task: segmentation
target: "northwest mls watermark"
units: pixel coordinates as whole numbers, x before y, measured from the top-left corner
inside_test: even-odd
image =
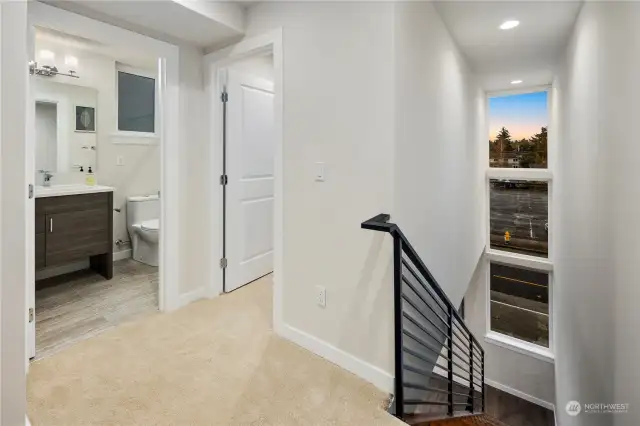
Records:
[[[567,413],[571,416],[577,416],[582,413],[585,414],[609,414],[628,413],[629,409],[629,403],[596,403],[582,404],[578,401],[569,401],[565,408]]]

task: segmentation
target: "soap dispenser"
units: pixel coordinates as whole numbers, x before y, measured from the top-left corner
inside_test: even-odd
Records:
[[[95,175],[93,174],[91,166],[89,166],[88,169],[85,180],[85,184],[88,186],[95,186],[96,184]]]

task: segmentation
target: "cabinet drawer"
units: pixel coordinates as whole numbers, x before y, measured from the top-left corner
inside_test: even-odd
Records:
[[[46,215],[67,212],[75,212],[87,210],[102,209],[109,209],[109,198],[111,193],[106,192],[102,193],[86,194],[53,197],[37,198],[35,209],[36,216]]]

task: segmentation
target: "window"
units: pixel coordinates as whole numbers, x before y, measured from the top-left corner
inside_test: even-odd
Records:
[[[152,75],[142,72],[119,66],[117,70],[117,87],[118,101],[117,103],[118,131],[125,132],[134,132],[142,134],[156,134],[156,80]]]
[[[521,153],[520,168],[547,168],[547,130],[548,112],[547,103],[547,91],[540,92],[496,97],[489,98],[489,108],[491,116],[490,125],[489,156],[491,167],[505,167],[515,152]]]
[[[487,294],[489,310],[487,317],[489,337],[498,337],[500,342],[531,353],[550,355],[553,347],[550,330],[552,323],[551,310],[553,265],[551,257],[550,236],[552,229],[549,223],[552,176],[548,166],[548,95],[545,90],[531,93],[508,94],[504,96],[490,97],[488,101],[490,126],[487,178],[488,214],[487,256],[489,260]]]
[[[548,182],[543,182],[523,180],[508,180],[490,179],[489,197],[490,211],[490,248],[495,249],[535,256],[548,257]]]
[[[495,263],[490,263],[490,292],[491,318],[490,322],[491,330],[522,340],[549,348],[549,278],[548,273],[524,269]]]

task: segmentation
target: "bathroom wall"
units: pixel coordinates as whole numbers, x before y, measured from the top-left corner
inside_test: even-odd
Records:
[[[97,166],[95,171],[97,184],[115,187],[114,198],[114,208],[121,208],[121,213],[114,212],[114,233],[113,240],[120,239],[128,242],[129,238],[126,227],[126,198],[132,195],[155,194],[160,190],[160,150],[158,138],[125,136],[117,131],[116,62],[114,58],[99,55],[86,50],[77,48],[71,43],[56,42],[36,39],[36,54],[43,49],[52,50],[56,55],[56,64],[60,70],[64,71],[64,56],[68,54],[78,57],[77,75],[81,78],[75,79],[63,76],[49,77],[36,77],[35,96],[38,96],[38,80],[89,87],[97,90],[96,120],[97,124]],[[55,173],[51,184],[83,183],[86,175],[78,172],[67,173]],[[126,63],[126,65],[154,72],[156,62],[156,58],[146,58],[141,55],[136,55],[136,63]],[[114,246],[114,252],[130,250],[130,245],[120,247]],[[35,181],[40,185],[41,177]]]

